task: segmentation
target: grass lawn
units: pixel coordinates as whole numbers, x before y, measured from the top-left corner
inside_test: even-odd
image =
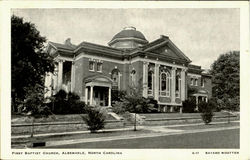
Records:
[[[86,114],[70,114],[66,115],[52,115],[47,118],[39,118],[35,119],[35,123],[52,122],[70,122],[79,121],[83,121],[81,117],[82,116],[86,116]],[[19,115],[11,115],[11,120],[12,124],[19,124],[28,123],[32,123],[32,118],[28,117],[29,116]],[[106,120],[115,120],[111,115],[107,115],[106,118]]]
[[[206,124],[202,125],[188,126],[170,127],[172,126],[169,127],[165,127],[167,128],[172,129],[189,130],[204,129],[215,128],[219,128],[230,127],[239,126],[239,123],[237,122],[230,122],[232,123],[227,124],[229,123],[217,124],[212,124],[204,125]]]
[[[95,133],[85,133],[81,134],[65,135],[59,135],[43,137],[24,138],[14,139],[11,140],[12,146],[23,146],[24,148],[24,145],[30,142],[42,142],[64,140],[81,139],[96,138],[107,137],[111,137],[125,135],[138,135],[143,134],[152,133],[155,131],[147,130],[139,130],[135,131],[131,130],[125,130],[127,131],[122,131],[122,133],[119,131],[106,131]]]

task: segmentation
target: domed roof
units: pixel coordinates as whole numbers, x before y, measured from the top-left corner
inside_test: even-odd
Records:
[[[111,41],[115,39],[122,38],[136,38],[147,41],[144,35],[139,31],[137,31],[135,27],[125,27],[125,28],[114,36]]]

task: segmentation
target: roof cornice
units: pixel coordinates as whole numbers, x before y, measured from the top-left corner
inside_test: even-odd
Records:
[[[131,37],[127,37],[125,38],[116,38],[112,40],[109,42],[108,43],[109,46],[117,42],[118,41],[125,41],[130,40],[144,43],[145,44],[149,42],[146,40],[141,39],[139,38]]]

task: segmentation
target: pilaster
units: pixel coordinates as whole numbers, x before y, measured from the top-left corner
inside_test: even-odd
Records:
[[[171,83],[172,84],[171,87],[171,102],[174,103],[175,103],[175,99],[176,85],[176,68],[174,67],[172,67],[171,73],[172,71],[171,76],[172,77],[171,80],[172,80]]]
[[[145,97],[145,99],[148,95],[148,67],[149,63],[147,62],[143,62],[143,97]]]
[[[57,87],[58,90],[62,89],[63,74],[63,60],[59,60],[58,63],[58,89]]]
[[[155,100],[157,100],[158,102],[159,98],[159,69],[160,65],[159,64],[155,64],[155,71],[154,76],[155,74],[154,79],[155,77],[154,84],[154,96]]]
[[[72,62],[71,71],[71,92],[73,92],[75,87],[75,64],[76,63]]]
[[[111,106],[111,87],[109,87],[109,91],[108,102],[108,106]]]
[[[85,90],[85,103],[87,106],[88,102],[88,87],[86,87]]]
[[[186,69],[182,69],[181,72],[181,99],[183,102],[186,98],[186,94],[185,96],[186,92]]]
[[[93,105],[93,86],[90,86],[90,105]]]

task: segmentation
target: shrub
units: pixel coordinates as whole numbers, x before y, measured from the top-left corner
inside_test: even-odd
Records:
[[[104,123],[105,119],[104,114],[100,112],[101,111],[93,108],[89,108],[85,111],[87,112],[87,116],[82,116],[82,118],[88,126],[88,130],[90,130],[92,134],[93,133],[99,130],[104,128],[105,122]]]
[[[68,95],[67,104],[69,107],[70,108],[69,111],[70,114],[77,114],[81,113],[79,114],[85,113],[85,102],[80,101],[80,97],[77,94],[69,92]]]
[[[68,106],[70,106],[70,109],[69,114],[79,114],[86,113],[85,106],[85,102],[79,101],[77,101],[75,102]]]
[[[151,104],[153,108],[152,107],[150,111],[154,113],[158,112],[159,104],[158,106],[158,101],[152,98],[148,98],[149,100],[149,104]]]
[[[60,90],[54,97],[54,99],[52,103],[54,103],[54,105],[53,104],[50,106],[54,106],[53,109],[53,113],[58,114],[80,114],[85,113],[85,103],[81,101],[80,102],[80,98],[77,94],[69,92],[70,93],[66,93],[64,90]]]
[[[112,107],[112,111],[117,114],[124,114],[127,110],[126,111],[126,107],[124,103],[125,102],[115,101]]]
[[[150,98],[146,98],[142,97],[139,101],[137,106],[136,107],[138,113],[148,113],[157,112],[157,108],[154,107],[159,105],[154,103],[156,102]]]
[[[212,118],[214,115],[213,111],[215,108],[214,103],[210,102],[200,102],[199,105],[199,111],[201,112],[201,116],[205,124],[209,124],[212,120]]]
[[[195,111],[196,106],[196,102],[195,99],[189,98],[191,99],[188,99],[184,101],[183,102],[183,112],[186,113],[194,113]]]
[[[112,104],[116,102],[117,101],[122,101],[122,100],[125,96],[127,94],[126,91],[120,90],[112,90],[111,97]]]

